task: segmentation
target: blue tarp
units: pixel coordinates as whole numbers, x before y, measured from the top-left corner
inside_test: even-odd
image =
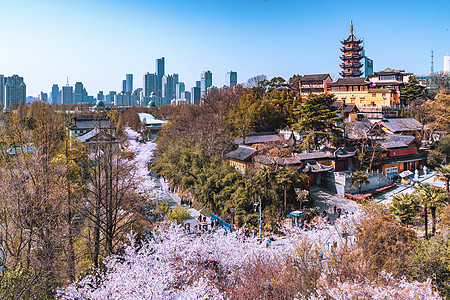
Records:
[[[211,213],[210,217],[212,222],[216,221],[214,220],[219,220],[219,226],[220,226],[224,229],[230,232],[231,232],[231,225],[228,223],[224,221],[218,217]]]

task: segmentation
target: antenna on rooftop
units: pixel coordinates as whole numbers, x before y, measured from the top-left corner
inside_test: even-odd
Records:
[[[431,74],[434,74],[434,53],[432,49],[431,54]]]
[[[66,86],[69,86],[69,80],[67,76],[67,81]]]

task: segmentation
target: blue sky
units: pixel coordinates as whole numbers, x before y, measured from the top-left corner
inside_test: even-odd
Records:
[[[253,75],[264,74],[270,77],[281,76],[287,79],[294,74],[328,73],[337,78],[339,70],[340,40],[348,36],[350,19],[355,23],[355,36],[364,39],[366,54],[373,59],[375,71],[388,67],[404,69],[417,74],[430,73],[430,51],[435,50],[435,71],[443,70],[443,57],[450,48],[450,1],[302,1],[246,0],[214,1],[192,0],[188,1],[150,0],[106,1],[20,0],[10,1],[0,0],[0,26],[3,30],[0,45],[0,74],[24,76],[27,87],[27,94],[35,96],[41,91],[49,92],[53,83],[64,85],[68,76],[71,85],[81,80],[90,94],[96,95],[98,91],[119,90],[126,73],[134,73],[134,87],[142,87],[143,75],[147,72],[155,72],[155,59],[164,56],[166,60],[166,73],[178,73],[189,89],[199,79],[201,71],[212,70],[214,86],[223,86],[226,72],[232,70],[238,72],[238,81],[243,82]]]

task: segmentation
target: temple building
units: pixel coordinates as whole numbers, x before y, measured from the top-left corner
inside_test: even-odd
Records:
[[[359,77],[364,73],[360,71],[362,64],[360,61],[363,57],[361,54],[363,47],[361,46],[362,40],[357,39],[353,34],[353,23],[351,20],[350,30],[350,34],[348,38],[341,42],[344,46],[340,49],[344,54],[340,57],[343,62],[340,66],[343,70],[340,73],[341,76],[345,78]]]

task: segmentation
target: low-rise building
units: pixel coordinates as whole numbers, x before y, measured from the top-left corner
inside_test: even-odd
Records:
[[[413,118],[407,118],[398,117],[394,118],[384,118],[378,122],[374,129],[378,126],[380,129],[389,134],[405,135],[409,135],[413,136],[417,138],[421,138],[421,134],[423,129],[423,125],[418,121]]]
[[[356,104],[358,108],[363,107],[392,107],[401,105],[400,97],[400,93],[405,84],[409,80],[410,73],[406,73],[402,70],[396,70],[388,68],[384,70],[365,77],[343,78],[339,78],[337,81],[327,84],[329,92],[335,95],[337,100],[345,104],[352,103]]]
[[[234,167],[239,171],[242,173],[244,173],[248,170],[253,168],[253,158],[257,151],[257,149],[256,148],[244,145],[239,145],[237,149],[226,154],[225,157],[229,162],[230,165]]]
[[[109,119],[105,119],[97,120],[94,118],[74,118],[71,123],[68,127],[70,136],[77,137],[87,133],[95,128],[98,128],[106,132],[111,135],[115,136],[115,128],[112,124]]]
[[[418,152],[421,144],[414,136],[406,135],[399,135],[389,134],[385,139],[379,142],[382,160],[382,173],[387,177],[391,178],[406,170],[414,171],[417,169],[422,169],[424,163],[424,159]]]
[[[306,96],[310,94],[319,94],[326,93],[327,91],[327,84],[331,83],[333,81],[330,75],[328,74],[313,74],[309,75],[305,75],[299,79],[299,86],[300,92],[302,96]]]

